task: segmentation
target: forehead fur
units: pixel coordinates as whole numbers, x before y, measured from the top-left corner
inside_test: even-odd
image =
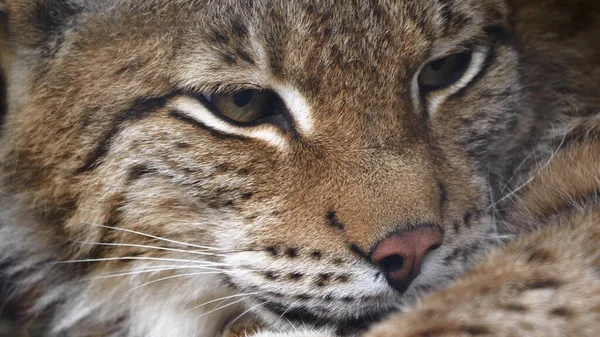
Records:
[[[6,1],[11,36],[25,45],[41,46],[36,56],[53,63],[47,81],[58,91],[66,82],[72,87],[81,87],[80,95],[91,101],[106,101],[96,93],[104,87],[113,87],[116,79],[124,96],[129,92],[157,96],[176,90],[215,92],[232,86],[249,84],[270,88],[279,83],[287,83],[297,88],[308,97],[317,112],[320,107],[360,111],[355,122],[360,125],[379,111],[399,109],[398,113],[379,115],[379,125],[396,125],[410,106],[410,79],[426,61],[445,56],[472,44],[487,28],[505,25],[507,12],[499,1],[482,4],[476,1],[458,0],[412,1],[370,1],[343,4],[332,1],[256,1],[250,2],[228,1],[103,1],[81,0],[55,1],[30,0],[26,1]],[[322,111],[320,116],[336,127],[343,123],[355,123],[345,116],[343,121],[335,120],[332,114]],[[40,74],[46,72],[41,61]],[[405,124],[407,130],[415,129]]]
[[[218,49],[222,60],[230,64],[256,62],[255,56],[247,50],[252,38],[261,40],[271,68],[278,76],[287,71],[285,57],[297,58],[303,56],[304,61],[353,68],[376,66],[377,62],[402,57],[427,56],[432,42],[443,43],[445,38],[455,38],[462,32],[468,38],[478,33],[485,26],[497,26],[505,23],[506,13],[500,2],[481,5],[474,1],[456,0],[411,2],[399,1],[376,1],[342,4],[331,1],[257,1],[240,3],[236,1],[117,1],[70,0],[61,1],[30,0],[26,1],[9,1],[4,5],[9,15],[11,33],[23,42],[42,43],[66,31],[74,31],[92,38],[95,32],[110,36],[125,32],[131,35],[160,31],[165,38],[184,33],[180,39],[191,43],[210,42]],[[405,51],[401,54],[397,53],[398,48]]]

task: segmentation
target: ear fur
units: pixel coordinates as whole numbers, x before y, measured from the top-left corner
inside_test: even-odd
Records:
[[[11,39],[23,44],[33,46],[38,46],[46,42],[63,31],[74,16],[83,9],[72,0],[0,0],[0,16],[4,15],[7,21],[8,33]]]

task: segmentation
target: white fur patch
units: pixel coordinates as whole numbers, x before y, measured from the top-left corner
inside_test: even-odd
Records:
[[[299,133],[309,137],[313,131],[313,122],[309,105],[301,93],[295,88],[289,85],[279,85],[274,88],[277,93],[285,103],[293,118]]]

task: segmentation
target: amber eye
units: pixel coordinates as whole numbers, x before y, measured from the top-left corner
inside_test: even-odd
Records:
[[[271,110],[271,99],[273,93],[266,90],[247,89],[232,93],[215,95],[210,98],[210,101],[218,113],[236,122],[247,123],[255,122],[269,114]]]
[[[449,86],[459,80],[469,66],[471,59],[471,52],[465,52],[463,53],[454,54],[428,63],[421,71],[418,78],[418,82],[420,87],[426,90],[434,90],[443,88]]]

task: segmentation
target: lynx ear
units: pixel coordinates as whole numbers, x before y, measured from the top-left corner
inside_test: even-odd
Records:
[[[61,34],[67,26],[71,19],[83,9],[72,0],[0,0],[0,14],[6,16],[8,32],[12,39],[20,43],[28,45],[35,46],[45,43],[52,37]]]

